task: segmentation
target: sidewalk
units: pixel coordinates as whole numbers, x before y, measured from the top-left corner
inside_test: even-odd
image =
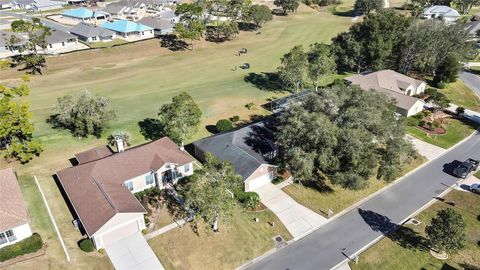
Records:
[[[429,160],[432,160],[439,156],[447,151],[447,150],[437,146],[428,143],[409,135],[406,135],[406,139],[412,143],[419,154],[423,156]]]

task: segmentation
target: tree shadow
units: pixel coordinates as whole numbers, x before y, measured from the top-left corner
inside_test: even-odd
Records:
[[[205,128],[208,132],[214,134],[218,133],[218,131],[215,125],[206,125]]]
[[[284,86],[277,72],[267,72],[257,73],[251,72],[244,77],[244,81],[252,84],[255,85],[258,89],[268,91],[281,91],[285,90]]]
[[[162,137],[165,136],[165,128],[163,124],[157,119],[151,118],[147,118],[143,120],[138,122],[138,124],[140,128],[140,132],[144,137],[147,140],[154,140]]]
[[[240,31],[253,31],[257,30],[257,28],[255,24],[246,22],[238,22],[238,26]]]
[[[427,251],[428,249],[427,239],[416,232],[413,229],[393,223],[388,217],[369,210],[364,210],[359,207],[358,211],[360,215],[363,219],[370,227],[373,231],[382,233],[386,237],[387,237],[399,245],[404,248],[411,249],[415,249],[423,251]]]
[[[332,12],[333,15],[344,17],[354,17],[360,15],[356,10],[352,9],[353,10],[343,11],[339,11],[335,9]]]
[[[287,16],[288,14],[288,13],[283,11],[283,10],[279,8],[275,8],[272,10],[272,14],[276,16]]]
[[[178,38],[176,35],[171,34],[169,35],[165,35],[161,36],[160,41],[160,46],[168,49],[172,51],[182,51],[187,49],[188,48],[188,44],[184,41]]]

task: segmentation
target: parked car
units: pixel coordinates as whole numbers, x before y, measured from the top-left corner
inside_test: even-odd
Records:
[[[480,161],[469,158],[469,159],[462,163],[453,170],[453,174],[458,177],[461,178],[465,179],[471,172],[473,172],[478,168]]]
[[[473,184],[470,186],[470,190],[475,193],[480,194],[480,184],[476,183],[478,184]]]

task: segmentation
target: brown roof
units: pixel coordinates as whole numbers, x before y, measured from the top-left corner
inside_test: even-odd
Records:
[[[76,158],[79,164],[81,164],[101,159],[111,155],[114,153],[107,145],[103,145],[80,153],[75,154],[75,158]]]
[[[384,70],[365,74],[356,74],[345,79],[355,85],[357,85],[364,90],[374,90],[378,92],[383,93],[396,100],[397,107],[408,110],[420,99],[411,96],[405,95],[403,91],[412,85],[416,88],[423,82],[404,75],[391,70]]]
[[[0,170],[0,231],[5,231],[30,222],[26,206],[15,174],[12,168],[8,168],[6,169]]]
[[[165,163],[172,163],[182,165],[193,161],[193,158],[183,151],[169,138],[165,137],[152,142],[128,149],[120,153],[115,153],[104,158],[85,163],[57,172],[58,177],[88,235],[91,236],[117,213],[145,212],[144,208],[127,188],[123,185],[125,181],[146,173],[160,169]]]

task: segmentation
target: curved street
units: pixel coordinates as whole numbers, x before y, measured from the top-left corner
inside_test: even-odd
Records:
[[[468,158],[480,159],[480,133],[478,129],[472,136],[443,155],[408,175],[402,180],[343,215],[321,227],[309,235],[246,267],[246,269],[287,269],[291,270],[304,269],[330,269],[353,258],[353,255],[376,240],[394,229],[406,219],[427,203],[447,190],[459,180],[449,174],[458,163]]]

